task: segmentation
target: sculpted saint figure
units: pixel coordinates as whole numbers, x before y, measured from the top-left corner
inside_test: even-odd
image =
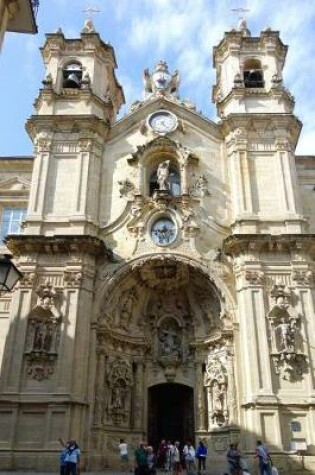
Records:
[[[159,188],[159,190],[169,190],[170,185],[169,180],[169,166],[170,160],[166,160],[166,161],[160,163],[157,170],[157,181]]]
[[[286,322],[284,318],[282,318],[282,322],[277,326],[281,340],[282,349],[285,350],[290,350],[294,349],[294,327],[293,329],[290,322]]]

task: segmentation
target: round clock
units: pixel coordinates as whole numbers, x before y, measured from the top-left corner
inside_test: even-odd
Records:
[[[174,131],[177,127],[178,122],[177,117],[173,114],[169,112],[164,110],[160,110],[150,115],[148,119],[149,126],[157,133],[163,135]]]
[[[176,238],[176,225],[171,219],[167,217],[163,217],[156,220],[153,224],[151,228],[151,237],[154,243],[160,246],[166,246],[172,243]]]

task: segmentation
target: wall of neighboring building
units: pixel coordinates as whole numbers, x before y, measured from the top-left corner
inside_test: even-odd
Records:
[[[24,232],[20,225],[23,215],[26,211],[28,202],[29,191],[31,180],[33,161],[32,157],[0,157],[0,228],[0,253],[8,252],[3,239],[7,231],[12,232]],[[2,363],[2,358],[10,323],[11,294],[5,294],[0,297],[0,368]]]
[[[296,156],[296,163],[298,180],[301,192],[303,211],[303,213],[309,221],[309,233],[315,233],[315,156]]]

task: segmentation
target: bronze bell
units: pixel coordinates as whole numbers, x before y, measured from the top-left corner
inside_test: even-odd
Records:
[[[72,72],[73,73],[70,73],[66,80],[64,82],[64,87],[67,88],[80,88],[81,84],[80,78],[78,77],[76,73]]]

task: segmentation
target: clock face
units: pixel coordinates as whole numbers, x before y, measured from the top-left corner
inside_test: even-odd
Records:
[[[162,110],[154,113],[150,116],[148,121],[150,126],[156,133],[160,134],[164,134],[169,133],[175,130],[177,126],[177,117],[173,114],[167,111],[162,111]]]
[[[159,218],[153,223],[151,230],[151,237],[154,243],[160,246],[166,246],[172,243],[176,238],[176,227],[173,221],[169,218]]]

